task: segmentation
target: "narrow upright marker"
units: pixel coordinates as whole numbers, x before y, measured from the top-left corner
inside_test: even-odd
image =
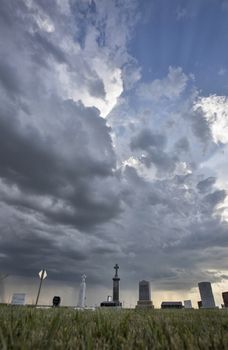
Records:
[[[40,271],[39,274],[40,282],[37,296],[35,306],[37,306],[39,298],[42,285],[43,280],[47,277],[47,274],[46,269],[45,271],[44,269]]]

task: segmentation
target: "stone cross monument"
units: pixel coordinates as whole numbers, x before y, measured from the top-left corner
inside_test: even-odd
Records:
[[[118,271],[119,267],[117,263],[114,267],[115,271],[115,276],[113,278],[113,302],[114,302],[118,305],[120,305],[119,298],[119,284],[120,278],[118,276]]]

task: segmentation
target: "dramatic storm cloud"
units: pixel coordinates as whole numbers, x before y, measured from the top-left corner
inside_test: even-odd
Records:
[[[196,1],[164,1],[164,7],[159,1],[71,0],[2,0],[0,6],[0,248],[1,273],[13,275],[29,286],[30,281],[43,266],[48,270],[48,278],[62,288],[79,283],[81,273],[86,273],[90,290],[90,303],[100,302],[111,285],[112,269],[116,262],[120,264],[121,286],[126,305],[134,304],[138,281],[145,278],[151,281],[153,292],[186,295],[193,292],[199,280],[209,280],[219,285],[227,280],[226,252],[228,246],[227,173],[228,121],[227,56],[225,32],[228,13],[224,3],[204,0]],[[212,31],[210,24],[212,15],[215,24]]]

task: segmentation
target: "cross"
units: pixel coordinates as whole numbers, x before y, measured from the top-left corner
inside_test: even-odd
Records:
[[[118,277],[118,272],[119,266],[117,263],[114,267],[115,271],[115,277]]]
[[[80,277],[82,277],[82,282],[85,282],[87,276],[84,274]]]

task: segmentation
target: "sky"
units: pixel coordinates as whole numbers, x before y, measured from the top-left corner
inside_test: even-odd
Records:
[[[13,292],[26,292],[29,303],[35,300],[38,283],[38,272],[44,267],[48,273],[41,295],[42,303],[49,303],[53,295],[61,295],[66,305],[76,305],[81,274],[87,274],[87,304],[93,305],[105,300],[112,290],[113,267],[117,262],[120,267],[120,296],[125,306],[134,306],[138,297],[138,282],[143,279],[150,280],[153,300],[157,307],[162,300],[180,300],[191,298],[195,306],[199,296],[197,285],[199,281],[212,281],[217,305],[221,303],[221,292],[228,289],[227,249],[228,245],[228,52],[228,0],[0,0],[0,256],[1,276],[9,275],[0,283],[1,300],[9,301]]]

